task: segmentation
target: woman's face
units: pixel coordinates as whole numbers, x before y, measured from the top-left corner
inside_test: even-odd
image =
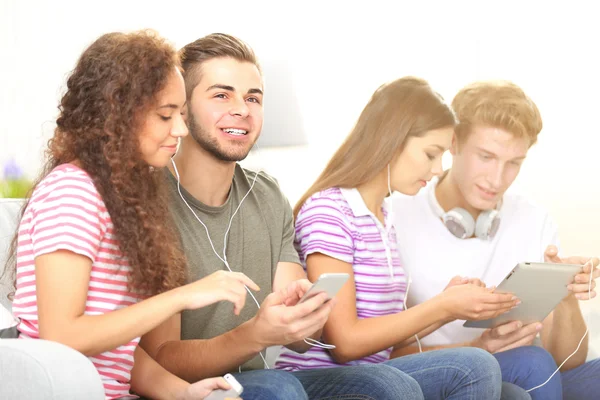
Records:
[[[454,131],[453,127],[447,127],[426,132],[422,137],[411,137],[407,138],[404,148],[398,157],[392,163],[390,168],[391,174],[390,181],[392,190],[408,195],[416,195],[422,187],[426,186],[427,182],[435,176],[439,176],[442,172],[442,154],[450,148]]]
[[[158,94],[156,106],[151,109],[147,114],[139,137],[140,151],[144,160],[151,166],[158,168],[166,166],[171,158],[177,151],[179,139],[187,135],[188,130],[183,117],[186,105],[185,85],[181,74],[178,69],[174,68],[164,89]]]

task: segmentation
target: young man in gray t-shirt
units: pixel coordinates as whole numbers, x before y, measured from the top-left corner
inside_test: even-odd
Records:
[[[323,293],[298,305],[299,300],[310,286],[293,247],[294,231],[291,208],[274,179],[263,173],[257,175],[240,167],[237,162],[244,159],[260,135],[263,117],[263,80],[253,51],[238,39],[224,34],[213,34],[186,45],[181,52],[188,106],[186,120],[190,135],[184,138],[169,170],[165,170],[172,197],[171,208],[188,262],[190,280],[196,280],[229,266],[233,271],[242,272],[259,285],[262,290],[254,293],[260,309],[249,296],[240,315],[235,317],[230,303],[225,302],[175,316],[142,339],[141,346],[167,370],[191,382],[232,371],[243,386],[245,399],[365,398],[386,398],[422,399],[422,392],[417,382],[405,373],[382,365],[354,366],[296,372],[267,370],[263,358],[266,347],[281,345],[301,353],[309,348],[307,338],[318,339],[335,301],[327,302]]]

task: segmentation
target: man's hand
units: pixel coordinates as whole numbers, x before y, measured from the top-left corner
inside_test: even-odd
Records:
[[[589,257],[574,256],[563,258],[559,258],[556,246],[551,245],[547,247],[544,256],[545,262],[557,263],[574,264],[582,265],[583,267],[581,272],[574,277],[574,281],[568,286],[569,291],[579,300],[588,300],[595,297],[596,293],[595,289],[596,285],[595,279],[600,278],[600,269],[597,268],[600,263],[600,260],[596,257],[591,258]],[[591,285],[591,294],[590,291],[590,279],[592,280]]]
[[[542,324],[538,322],[523,326],[522,321],[513,321],[499,326],[493,329],[488,329],[478,338],[471,342],[471,346],[481,348],[493,354],[498,352],[502,352],[522,346],[531,345],[533,341],[542,328]]]
[[[296,305],[304,295],[313,285],[308,279],[300,279],[290,283],[287,287],[282,290],[282,293],[285,298],[284,304],[289,307]]]
[[[286,345],[307,338],[324,326],[335,303],[335,299],[328,300],[327,293],[321,293],[298,305],[299,300],[310,287],[311,283],[306,280],[299,280],[291,283],[285,288],[273,293],[266,297],[259,311],[253,320],[255,340],[265,348],[274,345]]]

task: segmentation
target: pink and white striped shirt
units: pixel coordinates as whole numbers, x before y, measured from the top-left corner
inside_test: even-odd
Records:
[[[61,250],[67,250],[88,257],[92,262],[92,266],[85,308],[85,315],[102,315],[135,304],[140,298],[126,288],[131,267],[120,251],[119,245],[113,234],[113,225],[104,203],[95,187],[92,179],[85,171],[71,164],[63,164],[56,168],[42,180],[33,193],[19,227],[17,255],[17,278],[15,298],[12,307],[13,314],[20,320],[18,327],[21,338],[38,339],[39,335],[35,269],[35,257]],[[107,400],[129,396],[131,371],[134,361],[133,356],[139,337],[117,348],[89,358],[97,369],[102,379]]]
[[[352,265],[355,283],[357,317],[361,319],[388,315],[402,311],[407,282],[404,271],[401,265],[397,248],[396,236],[392,223],[394,217],[383,208],[385,227],[366,206],[358,190],[350,189],[331,188],[312,195],[303,205],[296,219],[296,247],[305,270],[307,256],[313,253],[321,253]],[[313,347],[304,354],[299,354],[284,348],[276,363],[276,368],[291,371],[307,369],[335,367],[340,365],[333,358],[328,351],[317,347]],[[372,355],[349,362],[343,365],[356,365],[382,362],[388,360],[393,348],[388,348]]]

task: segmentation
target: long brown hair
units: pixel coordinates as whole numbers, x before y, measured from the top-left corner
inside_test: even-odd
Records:
[[[305,201],[314,194],[331,187],[354,188],[370,181],[378,175],[402,150],[407,137],[420,136],[431,130],[454,126],[456,122],[453,112],[440,95],[433,91],[426,81],[416,77],[405,77],[379,87],[363,110],[356,124],[344,142],[331,159],[316,181],[300,199],[293,210],[296,218]]]
[[[131,33],[111,33],[103,35],[84,51],[67,81],[67,89],[60,102],[56,129],[46,151],[46,162],[37,184],[58,165],[76,161],[90,175],[110,214],[120,249],[132,269],[129,286],[140,294],[153,295],[173,288],[185,282],[185,260],[176,239],[177,235],[168,210],[166,186],[160,170],[153,171],[140,155],[138,135],[148,111],[156,104],[158,94],[166,85],[168,78],[179,65],[176,49],[151,30]],[[14,280],[17,236],[15,234],[6,269]]]

